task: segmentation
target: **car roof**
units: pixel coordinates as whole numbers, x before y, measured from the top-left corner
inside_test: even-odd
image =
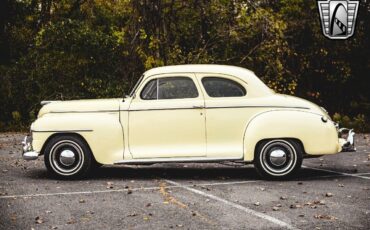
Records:
[[[217,73],[222,74],[235,75],[241,77],[247,74],[248,75],[253,75],[255,74],[251,71],[247,69],[240,67],[227,65],[207,64],[188,64],[184,65],[177,65],[158,67],[149,70],[144,73],[144,76],[150,76],[159,74],[174,73]]]

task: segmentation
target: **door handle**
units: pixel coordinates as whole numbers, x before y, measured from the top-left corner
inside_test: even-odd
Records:
[[[203,109],[205,107],[201,105],[200,106],[194,105],[193,108],[196,109]]]

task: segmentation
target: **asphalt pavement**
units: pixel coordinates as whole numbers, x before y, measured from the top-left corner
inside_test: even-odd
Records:
[[[260,178],[252,166],[233,163],[217,164],[155,164],[147,166],[104,166],[97,170],[89,179],[73,181],[58,180],[50,176],[46,171],[42,157],[35,161],[25,162],[20,155],[21,147],[20,143],[24,134],[16,133],[1,133],[0,138],[0,229],[177,229],[370,229],[370,134],[357,134],[356,139],[357,152],[344,153],[304,160],[302,170],[292,179],[285,181],[267,181]]]

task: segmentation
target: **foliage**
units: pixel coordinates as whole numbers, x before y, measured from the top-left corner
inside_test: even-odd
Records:
[[[173,0],[61,0],[5,0],[0,2],[0,82],[0,131],[11,128],[18,129],[29,124],[35,117],[41,100],[63,98],[68,99],[114,97],[122,97],[136,81],[145,70],[157,66],[190,63],[212,63],[242,66],[252,70],[267,84],[277,92],[297,95],[306,98],[324,106],[329,112],[337,112],[355,118],[346,123],[364,131],[370,117],[370,100],[367,79],[370,67],[369,17],[370,5],[368,1],[361,1],[355,37],[344,41],[334,41],[327,39],[322,35],[316,1],[292,0],[269,1],[231,0],[191,0],[187,1]]]

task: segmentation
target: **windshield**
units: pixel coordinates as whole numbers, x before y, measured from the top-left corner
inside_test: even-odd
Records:
[[[138,81],[136,83],[130,92],[129,96],[132,97],[137,88],[143,79],[144,75],[142,75]]]

